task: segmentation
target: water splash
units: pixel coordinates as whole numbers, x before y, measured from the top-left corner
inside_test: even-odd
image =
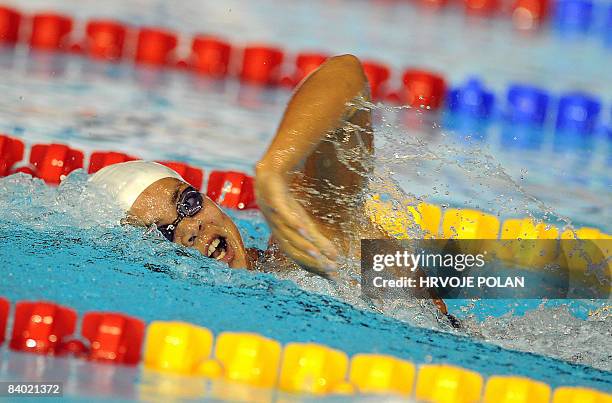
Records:
[[[481,143],[459,141],[448,133],[441,132],[430,115],[413,109],[363,105],[374,110],[376,138],[376,156],[374,170],[369,179],[374,190],[384,193],[398,210],[422,200],[446,206],[467,206],[484,210],[499,216],[535,216],[565,225],[572,222],[547,204],[525,191]],[[154,159],[171,159],[175,156],[165,154],[170,142],[175,143],[178,132],[189,150],[175,158],[191,155],[194,163],[210,166],[216,154],[207,152],[226,135],[228,124],[237,134],[276,119],[275,111],[254,111],[250,119],[235,121],[237,111],[247,113],[217,94],[208,98],[181,104],[181,116],[176,109],[163,110],[167,106],[160,106],[153,116],[139,112],[135,105],[145,97],[145,92],[120,81],[106,80],[92,86],[85,96],[98,108],[79,120],[74,113],[67,115],[84,97],[82,90],[75,91],[64,82],[49,83],[47,78],[36,81],[14,71],[23,93],[47,93],[46,97],[26,99],[45,108],[17,110],[11,101],[3,104],[2,113],[7,122],[19,122],[33,141],[49,141],[59,135],[49,129],[65,121],[78,123],[76,133],[64,133],[60,140],[72,141],[71,135],[80,134],[78,141],[91,149],[100,145],[111,134],[131,152]],[[80,255],[68,243],[90,243],[113,262],[136,270],[144,265],[149,272],[211,286],[228,287],[240,279],[242,292],[250,287],[268,288],[267,282],[226,269],[194,252],[165,242],[153,233],[144,236],[143,229],[119,226],[120,211],[104,200],[105,195],[92,192],[86,185],[84,172],[75,172],[57,189],[47,187],[40,181],[21,175],[0,179],[0,225],[8,230],[16,227],[37,230],[43,235],[33,250],[47,250],[62,259],[59,249],[86,262],[92,257]],[[381,302],[364,300],[356,283],[358,264],[348,258],[343,268],[347,275],[340,283],[334,284],[295,267],[270,263],[266,269],[279,279],[290,280],[308,292],[331,296],[357,307],[376,312],[422,327],[448,330],[447,324],[438,321],[436,311],[428,301]],[[472,314],[477,310],[492,311],[489,301],[476,301],[472,307],[469,302],[454,309],[467,322],[469,336],[518,349],[587,363],[603,368],[612,346],[604,343],[590,352],[590,361],[561,352],[550,344],[533,342],[535,336],[514,323],[522,323],[537,332],[540,325],[531,315],[524,319],[509,305],[496,314],[507,313],[506,322],[489,322]],[[235,213],[248,246],[264,247],[267,242],[267,229],[261,217],[254,213]],[[220,110],[219,101],[229,103],[228,116],[215,113],[208,116],[215,125],[203,131],[187,117],[199,114],[204,103],[211,110]],[[586,321],[571,315],[559,322],[559,328],[589,329],[592,320]],[[70,291],[82,294],[91,301],[104,299],[104,293],[85,284]],[[260,154],[268,139],[263,135],[241,159],[240,166],[247,166],[249,158]],[[126,100],[115,113],[113,105],[95,101],[108,92]],[[172,101],[195,96],[175,83],[174,92],[168,93]],[[499,333],[487,329],[487,322],[494,329],[516,329],[512,345]],[[585,352],[581,341],[569,338],[567,351]],[[552,309],[535,305],[528,312],[538,309],[541,315],[553,317]],[[612,333],[610,322],[606,321],[591,330]],[[212,146],[194,150],[192,144],[208,141]],[[138,136],[145,128],[158,131],[148,137]],[[44,293],[42,287],[24,291],[34,298],[37,291]],[[57,90],[62,89],[62,102],[56,102]],[[344,161],[353,162],[355,157],[347,153]],[[163,293],[164,284],[158,284],[159,288],[152,293]],[[151,279],[140,273],[133,278]],[[142,150],[142,142],[148,143],[147,150]],[[594,303],[594,309],[602,305],[600,301]],[[337,188],[335,194],[340,195],[343,189]],[[415,228],[405,228],[416,235]],[[223,152],[234,152],[232,146]],[[13,242],[8,236],[4,242]]]
[[[393,107],[356,102],[350,106],[373,111],[377,120],[375,131],[376,153],[373,170],[360,164],[362,150],[346,150],[347,139],[332,140],[340,161],[355,172],[367,177],[370,193],[378,194],[398,212],[405,212],[409,206],[415,207],[421,201],[438,204],[445,208],[450,206],[475,208],[493,214],[501,219],[512,217],[531,217],[536,222],[554,223],[564,229],[572,229],[572,220],[524,189],[523,185],[512,177],[482,144],[458,143],[438,128],[430,115],[407,107]],[[551,305],[544,301],[515,304],[523,309],[519,315],[510,301],[497,317],[477,318],[472,311],[485,310],[488,305],[499,305],[498,301],[475,300],[453,303],[464,323],[463,334],[508,348],[547,355],[574,362],[609,370],[612,324],[610,318],[584,318],[585,307],[605,307],[605,301],[557,301]],[[291,270],[275,269],[276,275],[294,281],[302,288],[339,297],[355,306],[376,311],[417,326],[450,331],[448,323],[438,317],[435,307],[427,301],[375,301],[364,299],[359,290],[359,261],[347,259],[341,269],[344,275],[339,283],[333,284],[295,268]],[[325,198],[335,198],[347,204],[342,190],[327,183]],[[422,237],[419,229],[407,223],[402,231],[412,237]],[[354,223],[344,226],[344,238],[354,237]],[[346,126],[346,134],[354,135],[364,129],[350,124]],[[321,191],[311,187],[308,192],[316,194]],[[583,315],[576,315],[582,309]]]
[[[108,260],[105,264],[114,265],[114,269],[133,274],[134,281],[152,281],[150,275],[143,276],[142,270],[163,276],[150,287],[152,295],[163,292],[164,282],[173,279],[185,282],[186,291],[194,284],[222,289],[240,284],[241,293],[273,286],[265,278],[244,275],[244,271],[228,270],[221,263],[205,258],[196,251],[183,248],[165,241],[155,233],[146,234],[145,229],[118,225],[123,213],[108,200],[106,194],[88,186],[84,171],[75,171],[57,188],[48,187],[42,181],[20,174],[0,179],[0,226],[6,230],[11,228],[30,229],[41,235],[31,247],[33,253],[45,252],[57,257],[58,262],[65,261],[77,273],[87,270],[86,266]],[[611,333],[612,323],[609,318],[582,320],[570,314],[567,309],[542,307],[524,316],[516,315],[506,306],[506,315],[496,318],[478,319],[472,313],[479,309],[488,311],[487,301],[474,301],[471,306],[467,302],[463,313],[459,308],[452,311],[463,316],[466,327],[465,335],[510,348],[552,356],[609,370],[610,341],[606,338],[588,334],[605,335]],[[377,312],[420,327],[451,331],[449,325],[438,319],[436,309],[427,301],[373,301],[362,298],[356,279],[358,264],[348,260],[346,269],[349,274],[342,282],[332,283],[297,267],[274,261],[266,264],[265,271],[271,272],[277,280],[289,280],[309,293],[331,296],[366,311]],[[247,246],[263,247],[267,244],[268,229],[258,212],[237,212],[232,213],[245,237]],[[96,305],[120,291],[96,287],[98,273],[94,278],[77,280],[71,288],[62,287],[68,295],[75,295]],[[50,278],[22,291],[31,298],[41,298],[54,283]],[[85,246],[94,248],[100,256],[80,255],[79,248]],[[566,335],[561,348],[552,342],[562,334]],[[275,292],[286,293],[278,285],[274,285]],[[172,305],[160,310],[173,312]],[[586,340],[597,341],[597,344],[585,344]],[[3,242],[19,242],[7,237]],[[112,309],[125,309],[118,306]]]
[[[529,311],[523,316],[515,316],[509,313],[497,318],[493,317],[488,318],[477,327],[483,339],[506,348],[520,351],[541,353],[564,360],[606,370],[612,372],[612,359],[610,337],[612,329],[612,316],[608,315],[600,317],[592,316],[584,320],[578,320],[571,313],[567,306],[549,307],[540,306],[536,309]]]

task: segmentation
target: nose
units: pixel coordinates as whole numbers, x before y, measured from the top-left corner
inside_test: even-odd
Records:
[[[202,231],[202,225],[201,220],[189,217],[182,220],[177,227],[175,233],[174,242],[182,245],[188,247],[193,247],[200,236]]]

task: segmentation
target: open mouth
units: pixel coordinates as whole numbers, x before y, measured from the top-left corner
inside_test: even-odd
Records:
[[[220,236],[213,239],[209,245],[207,251],[207,256],[214,259],[219,260],[223,260],[228,253],[228,244],[226,238]]]

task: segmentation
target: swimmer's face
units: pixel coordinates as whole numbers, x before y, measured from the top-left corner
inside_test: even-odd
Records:
[[[231,219],[206,195],[202,194],[203,198],[203,207],[195,216],[183,218],[177,226],[174,233],[174,242],[197,249],[206,256],[225,262],[232,268],[249,268],[249,260],[239,231]],[[171,224],[178,218],[177,207],[177,201],[180,194],[190,185],[175,178],[165,178],[157,181],[148,187],[136,200],[128,213],[137,219],[139,223],[148,226],[153,224],[159,226]]]

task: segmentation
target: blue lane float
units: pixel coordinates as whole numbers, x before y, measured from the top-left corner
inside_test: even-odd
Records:
[[[479,79],[472,77],[467,80],[465,84],[450,90],[448,97],[448,107],[451,112],[456,113],[460,113],[473,117],[482,119],[489,118],[492,114],[495,101],[495,97],[492,91],[488,90]]]
[[[556,29],[565,33],[586,33],[591,29],[593,22],[593,14],[594,5],[592,0],[561,0],[556,3],[554,8],[553,23]]]
[[[568,131],[577,132],[583,134],[592,134],[596,127],[601,109],[601,102],[593,96],[582,92],[574,92],[565,94],[560,98],[556,123],[556,127],[558,131]]]
[[[514,84],[509,87],[507,94],[507,99],[506,118],[510,121],[516,123],[538,126],[542,126],[546,120],[550,100],[550,96],[546,90],[538,87],[525,84]]]

